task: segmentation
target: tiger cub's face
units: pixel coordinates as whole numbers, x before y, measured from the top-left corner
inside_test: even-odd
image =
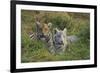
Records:
[[[47,24],[43,24],[42,31],[44,35],[48,35],[50,33],[50,29],[52,25],[53,24],[49,23]]]
[[[58,30],[56,27],[54,34],[54,39],[53,37],[54,43],[56,50],[64,51],[67,45],[67,40],[66,37],[67,39],[66,31],[67,31],[65,27],[64,30]]]
[[[43,24],[43,26],[42,31],[44,35],[47,35],[50,30],[47,24]]]

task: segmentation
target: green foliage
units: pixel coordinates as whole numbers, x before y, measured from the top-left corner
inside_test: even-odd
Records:
[[[69,23],[70,25],[70,18],[68,14],[67,13],[61,14],[63,13],[56,13],[52,16],[50,16],[48,20],[51,20],[48,22],[52,22],[54,25],[52,26],[60,29],[64,29],[66,26],[67,28]]]
[[[21,36],[21,62],[37,62],[52,61],[71,60],[81,60],[90,59],[90,23],[89,14],[87,13],[76,13],[60,12],[54,12],[38,11],[26,10],[22,10],[21,13],[21,26],[22,24],[21,31],[22,29]],[[67,28],[67,35],[77,35],[79,37],[79,41],[75,42],[76,43],[71,43],[66,49],[66,51],[62,54],[58,54],[54,55],[49,52],[48,49],[45,44],[46,44],[46,43],[40,40],[34,39],[36,40],[31,40],[29,36],[30,31],[31,32],[34,33],[35,31],[35,18],[38,17],[41,23],[46,23],[51,22],[53,24],[53,28],[58,27],[56,28],[62,29]]]

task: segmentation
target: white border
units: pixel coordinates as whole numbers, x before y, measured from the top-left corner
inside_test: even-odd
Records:
[[[94,64],[94,9],[87,9],[77,8],[63,7],[58,7],[44,6],[27,5],[16,5],[16,67],[17,69],[30,68],[46,67],[63,66],[66,66],[79,65]],[[21,9],[32,10],[37,10],[52,11],[58,11],[73,12],[79,12],[86,13],[90,13],[90,42],[91,40],[90,45],[90,60],[85,60],[71,61],[64,61],[50,62],[41,62],[27,63],[21,63]]]

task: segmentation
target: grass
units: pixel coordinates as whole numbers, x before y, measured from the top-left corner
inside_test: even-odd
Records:
[[[52,12],[38,11],[26,10],[22,10],[21,13],[21,42],[22,40],[21,45],[21,62],[37,62],[54,61],[60,61],[77,60],[85,60],[90,59],[90,36],[89,38],[90,34],[90,23],[89,14],[87,13],[73,13],[69,12],[71,13],[63,12]],[[43,23],[52,22],[53,24],[54,29],[56,27],[60,29],[67,28],[68,32],[67,30],[67,35],[74,35],[78,36],[80,40],[74,43],[72,43],[67,47],[65,52],[62,54],[58,54],[54,55],[49,52],[45,44],[46,44],[46,43],[40,40],[34,39],[36,40],[31,40],[29,36],[30,31],[31,32],[35,32],[35,17],[40,17],[38,18],[42,21],[40,22]]]

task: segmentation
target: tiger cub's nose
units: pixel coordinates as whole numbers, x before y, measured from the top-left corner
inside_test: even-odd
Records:
[[[61,44],[59,45],[63,44],[63,41],[61,41],[57,44]]]

